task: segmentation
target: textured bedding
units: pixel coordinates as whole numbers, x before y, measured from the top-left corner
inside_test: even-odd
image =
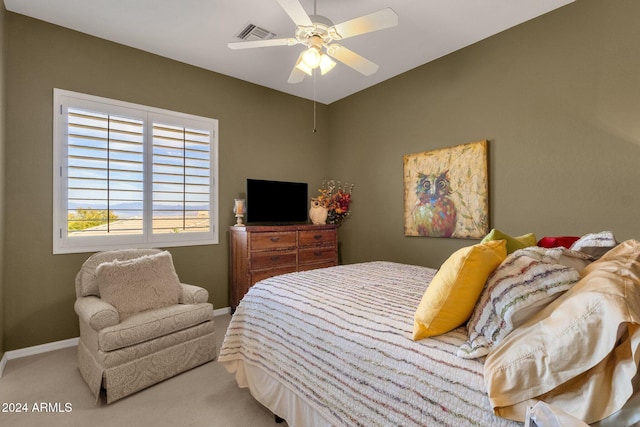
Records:
[[[467,338],[467,329],[463,326],[443,335],[418,341],[411,340],[414,313],[428,284],[437,271],[429,268],[386,262],[369,262],[288,274],[265,280],[253,286],[237,308],[228,328],[218,360],[231,372],[258,370],[285,388],[321,416],[327,425],[344,426],[400,425],[405,426],[512,426],[521,424],[495,416],[488,399],[483,378],[483,359],[463,359],[456,355],[459,347]],[[276,414],[287,418],[286,414],[270,407]]]
[[[629,240],[620,244],[583,270],[582,278],[577,284],[506,337],[499,347],[487,356],[484,371],[488,394],[497,412],[506,418],[519,419],[527,407],[539,400],[556,405],[571,415],[590,423],[596,422],[620,410],[634,393],[634,378],[638,377],[638,365],[640,361],[640,241]]]

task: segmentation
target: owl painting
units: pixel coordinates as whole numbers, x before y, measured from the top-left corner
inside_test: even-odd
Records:
[[[413,221],[416,227],[418,234],[422,236],[439,237],[449,237],[453,234],[456,224],[456,217],[457,213],[455,204],[449,197],[451,191],[449,177],[449,170],[443,172],[432,174],[427,174],[420,172],[417,175],[417,180],[415,188],[416,200],[413,210]]]
[[[410,154],[403,155],[404,211],[404,236],[411,236],[482,239],[489,231],[488,196],[487,139],[467,144]]]

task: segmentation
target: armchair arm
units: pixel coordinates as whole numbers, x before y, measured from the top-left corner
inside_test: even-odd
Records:
[[[203,288],[197,286],[181,283],[182,293],[179,302],[183,304],[193,304],[204,303],[208,302],[209,295],[207,290]]]
[[[120,321],[119,315],[115,307],[95,296],[79,297],[74,304],[75,313],[93,329],[97,331],[109,326],[113,326],[119,323]]]

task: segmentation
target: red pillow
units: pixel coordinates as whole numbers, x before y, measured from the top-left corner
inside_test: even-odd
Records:
[[[544,237],[539,240],[537,245],[541,247],[548,248],[559,247],[561,246],[569,249],[573,243],[581,237],[571,236],[560,236],[558,237]]]

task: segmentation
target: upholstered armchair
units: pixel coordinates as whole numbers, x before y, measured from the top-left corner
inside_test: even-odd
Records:
[[[175,375],[214,359],[216,355],[216,347],[212,304],[208,303],[208,292],[203,288],[180,283],[169,252],[156,249],[127,249],[96,253],[85,261],[76,277],[75,285],[77,298],[74,307],[79,318],[80,336],[78,347],[78,363],[81,374],[98,400],[101,388],[105,388],[107,404]]]

